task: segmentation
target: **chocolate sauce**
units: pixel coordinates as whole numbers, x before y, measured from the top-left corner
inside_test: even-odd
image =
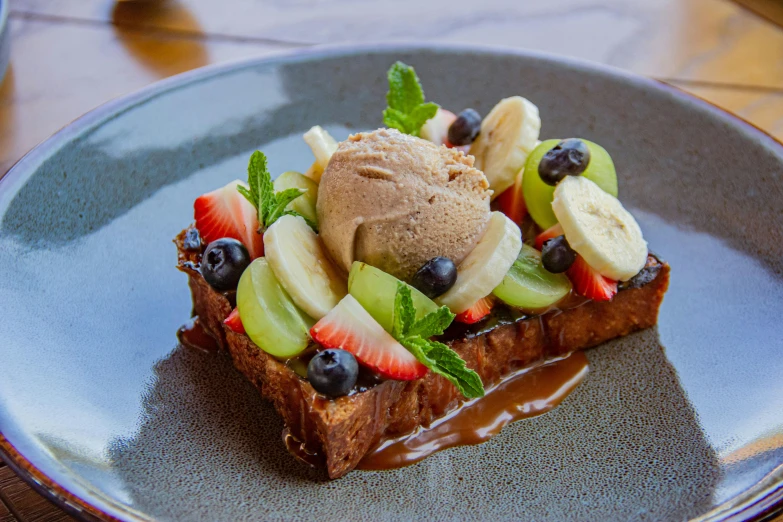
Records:
[[[186,324],[180,327],[177,332],[177,336],[181,344],[186,347],[210,353],[214,353],[219,351],[219,346],[217,342],[209,333],[202,324],[198,316],[194,316]]]
[[[358,469],[371,470],[381,470],[403,467],[417,462],[440,450],[456,446],[478,444],[486,441],[499,433],[503,427],[517,420],[542,414],[554,408],[580,383],[587,373],[588,369],[586,356],[581,352],[576,352],[565,358],[523,370],[506,378],[488,392],[485,397],[469,401],[426,428],[420,428],[408,435],[382,442],[378,447],[367,454],[358,465]]]

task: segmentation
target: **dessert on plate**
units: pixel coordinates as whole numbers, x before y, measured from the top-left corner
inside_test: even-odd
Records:
[[[471,108],[456,115],[426,100],[415,70],[399,62],[391,66],[383,129],[357,133],[339,143],[317,125],[303,135],[316,159],[305,173],[285,172],[272,181],[263,152],[250,157],[247,182],[236,180],[195,200],[195,223],[177,235],[179,269],[187,273],[199,324],[232,359],[235,366],[271,401],[285,422],[284,443],[301,460],[323,464],[333,479],[357,467],[365,456],[391,441],[412,437],[465,407],[486,401],[495,389],[532,365],[556,359],[653,325],[669,281],[669,266],[649,251],[636,220],[620,203],[615,168],[608,152],[598,144],[579,138],[539,140],[541,123],[537,106],[519,95],[503,99],[483,118]]]

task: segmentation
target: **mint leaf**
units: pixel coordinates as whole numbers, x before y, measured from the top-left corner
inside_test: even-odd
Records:
[[[454,320],[455,316],[446,306],[442,306],[437,310],[428,314],[413,324],[408,330],[408,335],[413,336],[417,335],[424,338],[428,338],[442,334]]]
[[[413,67],[407,65],[402,62],[398,61],[391,66],[387,73],[387,77],[390,89],[387,95],[387,102],[390,108],[398,110],[406,113],[411,111],[424,102],[424,95],[422,87]]]
[[[467,368],[464,362],[457,353],[444,344],[434,341],[426,340],[419,336],[405,338],[399,341],[421,362],[435,373],[444,377],[454,384],[463,396],[469,399],[484,396],[484,390],[482,381],[476,372]]]
[[[441,334],[451,323],[455,317],[446,306],[428,314],[417,321],[410,286],[398,281],[394,307],[392,336],[405,347],[423,364],[436,373],[443,376],[453,383],[466,398],[476,398],[484,395],[483,383],[477,373],[467,368],[464,362],[457,353],[443,343],[430,340],[429,338]]]
[[[268,226],[267,219],[275,203],[274,192],[274,186],[267,165],[267,158],[261,151],[255,151],[251,156],[248,167],[248,184],[250,188],[250,194],[255,200],[254,204],[258,211],[258,216],[259,222],[263,227]]]
[[[386,97],[388,106],[383,113],[383,119],[386,126],[417,137],[422,125],[434,116],[439,106],[434,103],[425,103],[424,93],[420,81],[413,68],[399,61],[392,65],[387,74],[389,89]]]
[[[415,310],[412,299],[411,290],[404,282],[397,282],[397,291],[395,297],[392,332],[393,337],[398,339],[407,336],[408,330],[415,320]]]
[[[300,215],[286,208],[291,202],[307,191],[297,188],[291,188],[275,193],[273,183],[267,165],[267,159],[264,153],[256,150],[251,156],[248,166],[248,187],[238,186],[237,189],[257,210],[260,227],[259,233],[262,233],[278,219],[284,215]],[[309,220],[305,219],[309,226],[317,231],[317,226]]]
[[[285,215],[287,205],[307,191],[299,188],[289,188],[275,194],[275,203],[265,221],[266,227],[271,226],[276,220]]]

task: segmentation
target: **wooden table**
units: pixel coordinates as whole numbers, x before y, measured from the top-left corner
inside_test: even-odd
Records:
[[[397,0],[384,2],[339,0],[203,0],[116,2],[109,0],[10,0],[12,41],[11,65],[0,89],[0,172],[4,172],[29,149],[77,117],[104,102],[163,78],[208,64],[273,53],[319,43],[409,39],[502,45],[539,49],[607,63],[668,82],[722,106],[783,140],[783,31],[775,23],[783,24],[783,9],[777,0],[741,0],[756,13],[728,0],[480,0]],[[0,462],[0,522],[71,520],[68,516],[39,496]]]

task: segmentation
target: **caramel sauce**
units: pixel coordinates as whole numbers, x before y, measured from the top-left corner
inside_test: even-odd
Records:
[[[577,387],[588,372],[587,357],[581,352],[576,352],[565,358],[522,370],[507,377],[488,392],[484,397],[466,402],[449,414],[437,420],[427,428],[420,428],[412,433],[399,438],[386,440],[365,456],[357,467],[366,470],[382,470],[403,467],[417,462],[440,450],[462,445],[475,445],[486,441],[498,434],[506,425],[517,420],[542,414],[554,408]]]
[[[210,353],[214,353],[219,351],[219,346],[217,342],[208,332],[202,324],[198,316],[194,316],[186,324],[180,327],[177,332],[177,336],[181,344],[186,347]]]
[[[324,457],[319,453],[310,451],[305,444],[292,434],[288,428],[285,428],[282,433],[282,438],[288,452],[299,461],[312,467],[325,467]]]

